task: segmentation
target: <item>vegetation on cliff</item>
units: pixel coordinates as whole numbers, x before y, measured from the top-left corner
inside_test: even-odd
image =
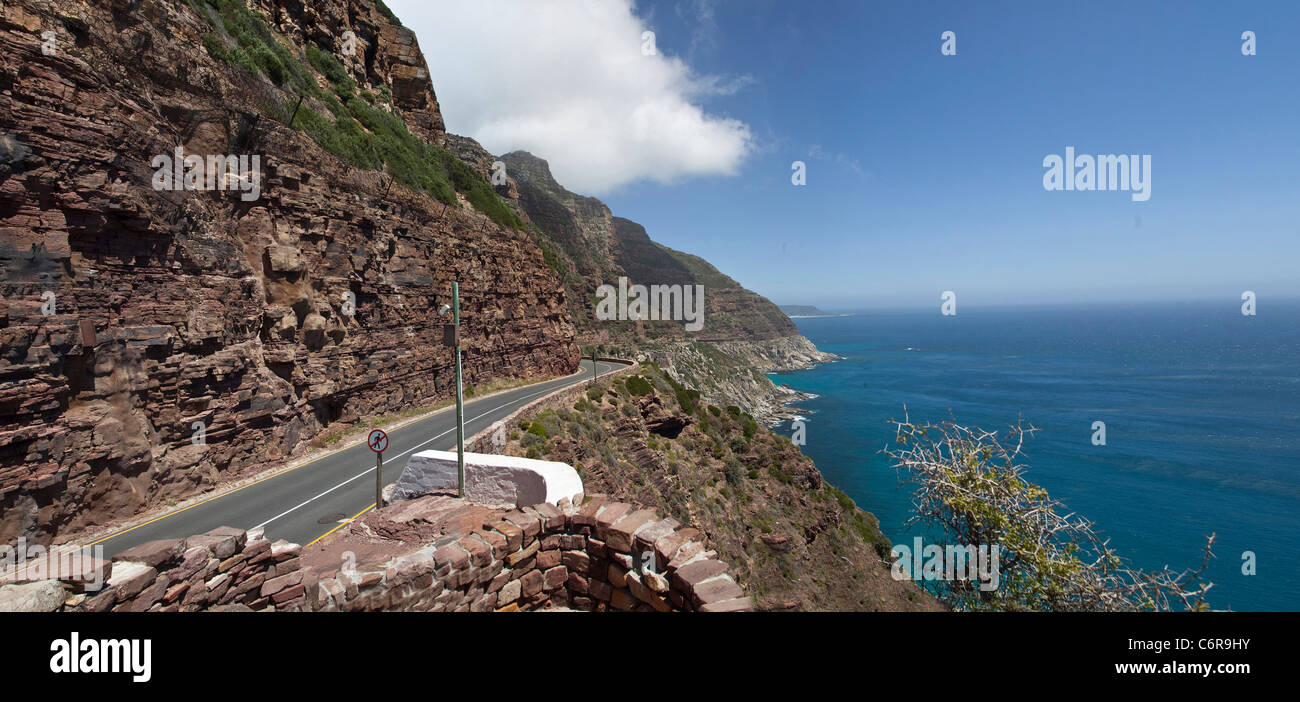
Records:
[[[287,44],[276,39],[261,15],[247,8],[241,0],[187,0],[209,22],[214,31],[203,35],[203,43],[211,55],[255,75],[261,75],[302,102],[265,101],[259,106],[273,118],[305,131],[319,145],[353,166],[369,169],[385,168],[396,181],[452,206],[459,191],[473,206],[501,225],[521,230],[525,223],[507,206],[481,175],[448,151],[428,143],[412,134],[393,106],[388,86],[360,90],[355,79],[331,52],[309,44],[301,57]],[[315,73],[325,76],[331,90],[322,90]]]
[[[761,609],[837,610],[912,610],[940,608],[932,598],[911,583],[892,580],[888,566],[889,545],[874,516],[859,509],[847,495],[824,482],[818,470],[787,439],[764,428],[738,406],[720,407],[703,402],[698,392],[680,384],[652,363],[645,363],[637,374],[593,384],[571,407],[545,410],[521,420],[511,431],[504,452],[567,462],[579,471],[587,491],[659,507],[665,513],[704,532],[721,559],[731,562],[738,580]]]

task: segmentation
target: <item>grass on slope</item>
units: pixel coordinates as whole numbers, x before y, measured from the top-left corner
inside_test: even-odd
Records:
[[[447,151],[429,144],[410,133],[403,121],[393,113],[375,106],[375,102],[388,102],[391,96],[385,85],[378,96],[369,91],[358,92],[357,83],[334,56],[311,45],[306,50],[306,63],[272,34],[261,15],[248,9],[240,0],[187,0],[216,30],[203,35],[203,42],[211,55],[254,74],[263,75],[280,88],[305,98],[292,117],[284,107],[262,106],[275,112],[274,116],[304,130],[317,144],[354,166],[369,169],[386,168],[396,181],[447,204],[455,204],[457,191],[465,195],[472,205],[502,226],[524,229],[523,222],[499,197],[482,175]],[[312,69],[323,75],[330,84],[330,91],[320,89]],[[320,114],[306,100],[324,105],[328,114]]]

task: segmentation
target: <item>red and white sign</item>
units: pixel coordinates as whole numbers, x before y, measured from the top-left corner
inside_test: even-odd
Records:
[[[375,429],[368,435],[367,443],[370,449],[377,453],[382,453],[388,447],[388,437],[385,431]]]

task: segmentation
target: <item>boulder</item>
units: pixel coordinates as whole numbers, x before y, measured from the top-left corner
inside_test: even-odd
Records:
[[[62,584],[54,580],[45,580],[30,583],[0,586],[0,612],[52,612],[60,609],[66,598],[66,593]]]

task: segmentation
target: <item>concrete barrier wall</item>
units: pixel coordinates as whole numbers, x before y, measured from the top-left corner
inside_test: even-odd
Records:
[[[560,499],[580,500],[583,495],[582,481],[574,468],[564,463],[512,456],[466,452],[464,461],[465,499],[480,505],[502,508],[510,508],[541,503],[558,504]],[[432,450],[415,453],[409,459],[391,493],[389,502],[405,500],[441,491],[456,490],[458,486],[458,453]]]

